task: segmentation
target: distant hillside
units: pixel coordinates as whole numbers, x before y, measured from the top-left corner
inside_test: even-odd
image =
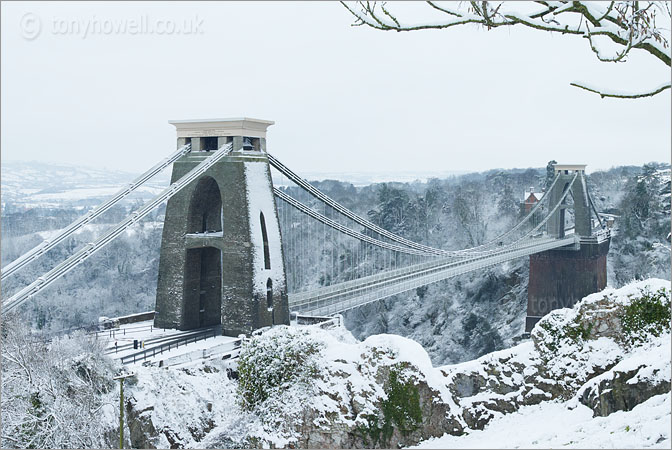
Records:
[[[90,207],[98,204],[135,179],[139,174],[122,171],[38,162],[8,161],[3,160],[1,168],[1,198],[3,211],[19,211],[35,207],[60,208],[67,206],[77,206]],[[128,201],[136,201],[150,198],[169,184],[169,170],[166,170],[128,197]]]

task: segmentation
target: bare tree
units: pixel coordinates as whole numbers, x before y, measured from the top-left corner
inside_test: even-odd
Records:
[[[1,414],[0,443],[1,448],[104,448],[108,446],[106,436],[116,433],[114,415],[116,400],[115,384],[112,379],[116,367],[113,362],[104,356],[101,345],[89,336],[79,333],[49,341],[42,339],[14,316],[3,319],[1,360],[2,364],[0,410]]]
[[[489,30],[498,27],[518,25],[554,33],[580,36],[586,39],[590,48],[599,60],[605,62],[624,62],[632,50],[640,50],[670,67],[671,58],[668,39],[669,29],[656,25],[656,19],[662,16],[668,27],[671,16],[670,2],[613,1],[609,2],[558,1],[514,2],[495,2],[491,1],[448,3],[426,2],[424,13],[430,13],[433,18],[424,18],[415,23],[408,24],[400,19],[398,15],[392,12],[386,2],[371,2],[367,1],[349,5],[341,2],[355,17],[354,26],[366,26],[383,31],[411,31],[448,28],[468,24],[479,24]],[[583,83],[569,83],[573,86],[607,97],[631,99],[653,96],[671,87],[668,80],[658,86],[639,93],[612,92],[589,86]]]

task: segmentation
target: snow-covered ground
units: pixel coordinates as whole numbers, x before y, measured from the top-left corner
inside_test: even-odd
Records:
[[[250,409],[241,399],[242,385],[227,376],[221,358],[195,359],[177,366],[184,370],[166,370],[156,367],[137,367],[137,383],[128,388],[134,414],[160,432],[149,433],[135,444],[168,446],[179,445],[189,448],[244,446],[351,447],[371,446],[376,429],[388,420],[391,372],[407,386],[415,386],[419,409],[413,410],[422,417],[406,434],[395,432],[388,441],[373,441],[382,447],[415,445],[419,448],[670,448],[671,404],[669,388],[671,373],[670,353],[672,346],[669,330],[631,347],[599,326],[605,317],[610,320],[643,291],[670,290],[670,281],[651,279],[590,295],[572,309],[559,310],[541,322],[562,326],[575,323],[576,317],[594,319],[599,333],[578,341],[560,339],[560,347],[549,355],[546,351],[557,335],[532,332],[534,340],[465,363],[434,367],[425,349],[415,341],[396,335],[380,334],[359,342],[343,326],[325,330],[318,326],[274,327],[244,344],[242,359],[256,371],[251,380],[269,380],[290,366],[295,377],[276,387],[268,385],[268,396]],[[607,398],[611,389],[634,390],[625,405]],[[164,392],[177,392],[176,396],[166,396]],[[293,367],[294,358],[302,364]],[[408,408],[402,401],[397,407]],[[598,398],[602,406],[592,403]]]
[[[93,168],[52,163],[17,161],[3,161],[1,183],[3,207],[10,202],[18,210],[39,207],[63,208],[69,205],[79,205],[94,206],[109,198],[136,178],[138,174],[102,168]],[[165,169],[126,198],[125,203],[141,202],[153,197],[169,184],[169,171]]]
[[[134,340],[143,341],[148,345],[155,341],[160,340],[164,338],[177,336],[181,334],[181,331],[174,329],[167,329],[157,328],[153,326],[153,321],[149,320],[140,322],[122,325],[116,329],[104,330],[96,333],[99,339],[102,339],[106,344],[106,349],[109,351],[115,350],[115,342],[119,350],[116,354],[112,354],[113,357],[121,357],[133,352],[132,345]],[[126,347],[131,346],[130,350]]]
[[[463,436],[444,435],[443,437],[430,439],[413,448],[585,448],[670,448],[671,404],[670,393],[656,396],[635,407],[632,411],[617,411],[606,417],[594,417],[590,408],[580,404],[571,410],[565,402],[545,402],[537,405],[525,406],[518,411],[495,419],[483,430],[474,430]]]
[[[65,203],[72,201],[91,199],[97,199],[111,197],[125,186],[121,185],[122,186],[92,187],[76,188],[45,193],[33,193],[30,197],[32,201],[38,204],[50,203],[52,202],[58,204]],[[135,190],[136,196],[140,193],[148,194],[140,197],[145,198],[150,198],[159,194],[163,189],[159,187],[141,186]]]
[[[638,382],[651,383],[670,382],[672,375],[670,356],[672,349],[671,335],[667,332],[631,348],[625,348],[615,339],[604,337],[586,341],[581,347],[562,347],[555,351],[547,366],[547,374],[587,381],[568,401],[555,400],[545,401],[535,405],[521,406],[517,411],[507,414],[496,413],[483,430],[465,429],[465,434],[461,436],[446,434],[442,437],[429,439],[412,448],[671,448],[670,429],[672,425],[670,392],[652,397],[628,411],[615,411],[604,417],[594,416],[594,411],[579,400],[588,389],[596,389],[602,381],[609,381],[621,374],[635,374],[626,382],[635,390]],[[650,279],[629,284],[619,289],[609,288],[586,297],[572,309],[556,310],[542,320],[564,326],[573,324],[582,310],[585,315],[604,316],[629,303],[643,292],[655,292],[663,288],[670,293],[670,280]],[[458,374],[479,373],[487,380],[494,376],[485,369],[504,361],[520,363],[527,368],[521,373],[513,373],[507,384],[514,386],[533,373],[533,365],[539,357],[539,348],[530,341],[512,348],[492,353],[473,361],[439,368],[451,378]],[[460,400],[462,406],[490,400],[499,401],[517,393],[498,395],[486,390]],[[595,377],[593,372],[595,367],[612,367]],[[602,389],[600,395],[606,395],[610,389]],[[552,337],[552,333],[537,336]],[[495,377],[502,379],[501,373]]]
[[[158,350],[161,345],[192,334],[198,330],[181,331],[174,329],[155,328],[152,320],[140,322],[122,325],[119,328],[97,332],[97,337],[105,342],[106,353],[113,359],[118,359],[155,348]],[[180,342],[179,347],[175,344],[159,353],[146,359],[140,359],[135,363],[130,363],[128,367],[140,365],[148,361],[153,364],[158,365],[161,360],[164,366],[173,365],[187,366],[197,361],[230,352],[236,348],[237,338],[218,335],[210,335],[205,339],[195,341]],[[134,341],[138,341],[139,347],[134,349]]]

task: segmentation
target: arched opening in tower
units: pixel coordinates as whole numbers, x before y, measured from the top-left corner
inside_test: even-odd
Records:
[[[270,256],[270,252],[267,232],[265,220],[263,212],[260,212],[260,220],[262,235],[263,242],[264,262],[264,268],[267,270],[271,269]]]
[[[266,286],[266,293],[267,309],[271,314],[271,324],[275,325],[275,313],[273,305],[273,283],[271,278],[268,278]]]
[[[273,284],[271,279],[269,278],[267,281],[266,291],[267,309],[272,312],[273,306]]]
[[[201,233],[222,231],[222,203],[219,186],[215,180],[211,177],[206,176],[200,179],[197,184],[190,201],[188,219],[188,233]]]
[[[220,249],[212,247],[187,249],[185,269],[185,290],[183,311],[184,317],[183,323],[186,329],[217,325],[221,323],[222,275],[222,253]],[[199,180],[190,200],[188,212],[188,233],[222,232],[222,203],[219,187],[216,181],[211,177],[206,176]]]
[[[187,328],[199,328],[221,324],[222,273],[222,257],[221,250],[213,247],[187,249],[187,255],[185,279],[185,289],[184,322]]]

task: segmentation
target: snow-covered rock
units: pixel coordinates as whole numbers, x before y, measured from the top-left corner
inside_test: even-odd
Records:
[[[655,331],[647,325],[639,328],[647,339],[632,339],[627,330],[635,307],[644,297],[669,305],[670,282],[652,279],[588,296],[572,309],[558,310],[541,320],[532,334],[533,340],[468,362],[434,368],[426,351],[417,342],[395,335],[373,335],[360,343],[344,328],[325,330],[318,327],[275,327],[251,339],[242,349],[237,379],[228,376],[221,362],[208,362],[182,370],[142,367],[131,391],[128,407],[132,440],[136,446],[187,447],[213,446],[342,448],[408,446],[441,436],[453,445],[461,446],[454,436],[468,436],[507,421],[509,416],[525,419],[534,411],[561,410],[573,424],[578,416],[590,422],[592,416],[607,416],[638,410],[643,403],[661,404],[660,395],[670,391],[670,348],[669,309],[665,328]],[[641,446],[669,440],[669,417],[651,417],[659,426],[642,438]],[[445,440],[429,440],[432,446]]]
[[[656,396],[637,406],[631,411],[618,411],[607,417],[592,418],[592,413],[588,407],[569,409],[565,403],[549,402],[523,407],[517,412],[499,417],[483,430],[475,430],[461,436],[454,436],[449,434],[422,442],[417,448],[472,448],[476,449],[499,448],[659,448],[670,449],[670,411],[672,406],[669,393]]]

